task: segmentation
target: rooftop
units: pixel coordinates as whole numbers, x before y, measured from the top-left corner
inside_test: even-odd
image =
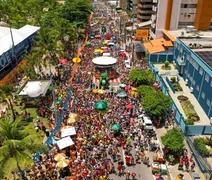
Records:
[[[150,41],[146,43],[144,43],[144,46],[147,51],[151,54],[161,52],[166,50],[167,49],[169,48],[167,47],[173,47],[173,43],[171,41],[167,41],[163,38],[158,38],[160,39],[155,39]]]
[[[11,29],[12,35],[13,35],[14,45],[15,46],[20,43],[34,33],[40,29],[39,27],[29,25],[25,25],[25,26],[19,29]],[[12,48],[12,43],[10,31],[10,28],[6,27],[4,27],[0,26],[0,55],[1,55],[6,52],[10,49]]]
[[[187,46],[201,58],[208,66],[212,68],[212,31],[198,31],[194,29],[187,27],[187,29],[172,30],[168,32],[178,38]]]
[[[51,84],[51,80],[30,80],[28,81],[23,85],[18,93],[19,96],[28,96],[27,89],[29,87],[33,87],[35,83],[36,84],[40,84],[41,88],[40,96],[41,94],[41,96],[45,96],[46,93],[48,89]]]
[[[185,29],[181,29],[177,30],[170,30],[169,33],[173,35],[173,36],[178,38],[186,45],[191,49],[196,52],[199,51],[212,51],[212,31],[198,31],[194,29],[193,30]]]

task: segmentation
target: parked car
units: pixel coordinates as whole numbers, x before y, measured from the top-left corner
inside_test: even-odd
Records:
[[[147,116],[143,116],[142,118],[143,120],[144,130],[153,130],[153,125],[151,119]]]
[[[124,65],[125,63],[125,68],[130,69],[131,68],[130,61],[129,60],[125,60]]]

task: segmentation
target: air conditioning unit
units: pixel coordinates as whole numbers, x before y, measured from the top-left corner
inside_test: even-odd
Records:
[[[194,26],[187,26],[186,28],[186,32],[189,32],[187,33],[192,32],[194,31]]]

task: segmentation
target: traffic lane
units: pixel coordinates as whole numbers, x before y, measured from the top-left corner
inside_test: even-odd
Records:
[[[125,172],[129,172],[128,171],[132,174],[132,173],[136,173],[136,179],[139,180],[154,180],[153,176],[151,172],[151,168],[143,164],[143,162],[139,163],[141,164],[137,164],[134,166],[126,166]],[[115,180],[121,180],[125,179],[125,175],[123,176],[119,176],[114,174],[110,174],[109,178]],[[117,163],[115,163],[116,173],[117,171]],[[131,178],[132,180],[132,177]]]

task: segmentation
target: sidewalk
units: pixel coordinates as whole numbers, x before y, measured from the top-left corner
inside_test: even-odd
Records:
[[[191,175],[191,173],[190,172],[182,171],[178,170],[178,164],[177,164],[173,166],[172,165],[168,165],[168,169],[170,173],[171,179],[174,180],[176,179],[177,175],[181,173],[182,174],[184,175],[185,179],[186,180],[192,180]],[[161,136],[162,136],[168,131],[164,128],[160,128],[156,129],[156,131],[161,145],[163,148],[161,140]],[[196,162],[195,161],[196,164],[195,169],[195,173],[196,171],[199,175],[201,180],[205,180],[205,178],[204,176],[201,172]],[[185,140],[185,148],[189,150],[189,148]],[[188,157],[190,157],[191,153],[192,152],[188,151],[189,153],[188,152]]]

